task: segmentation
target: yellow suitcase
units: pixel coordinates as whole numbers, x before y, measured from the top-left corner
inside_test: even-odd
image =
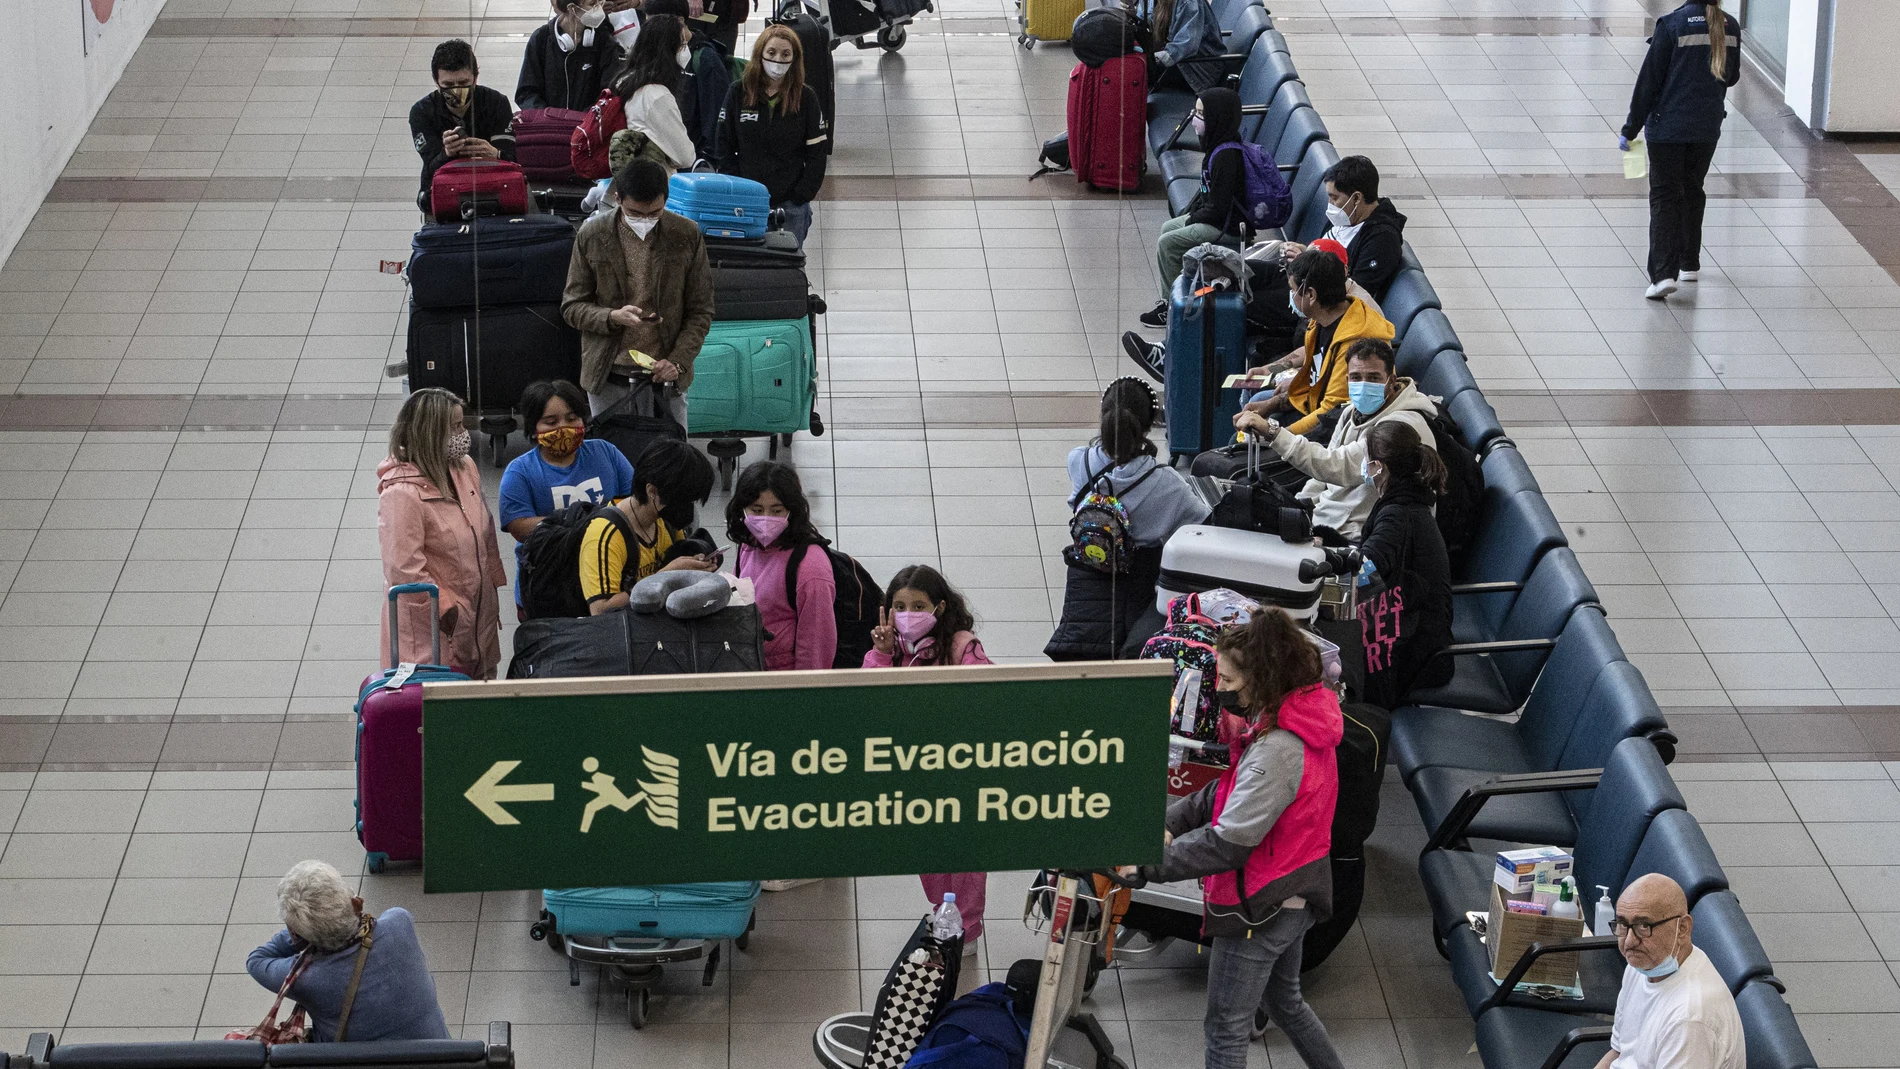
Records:
[[[1032,48],[1037,41],[1069,41],[1073,24],[1086,7],[1087,0],[1020,0],[1022,32],[1018,39],[1025,49]]]

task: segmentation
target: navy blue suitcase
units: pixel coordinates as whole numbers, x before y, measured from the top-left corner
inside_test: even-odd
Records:
[[[1224,390],[1221,385],[1229,376],[1247,371],[1245,300],[1237,290],[1219,290],[1200,297],[1193,296],[1187,276],[1177,277],[1170,297],[1165,366],[1168,444],[1171,454],[1189,457],[1232,441],[1234,432],[1232,422],[1240,407],[1240,390]]]
[[[414,308],[433,309],[549,303],[561,301],[575,236],[573,224],[557,215],[479,218],[471,222],[424,225],[414,236],[408,274]]]

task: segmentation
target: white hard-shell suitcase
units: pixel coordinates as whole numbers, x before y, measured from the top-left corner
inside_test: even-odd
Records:
[[[1325,567],[1323,549],[1308,542],[1291,544],[1277,535],[1214,526],[1190,525],[1178,529],[1165,544],[1157,587],[1157,608],[1165,614],[1174,597],[1223,587],[1232,589],[1260,603],[1283,608],[1298,621],[1310,621],[1316,617],[1323,580],[1318,573]],[[1301,564],[1312,562],[1315,578],[1309,581],[1300,578]]]

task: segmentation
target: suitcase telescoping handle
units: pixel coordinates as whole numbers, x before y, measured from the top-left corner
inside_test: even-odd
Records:
[[[401,595],[426,593],[430,597],[431,619],[432,664],[442,665],[440,622],[440,596],[438,586],[428,583],[408,583],[391,586],[388,591],[388,624],[391,666],[400,666],[398,626],[398,599]]]

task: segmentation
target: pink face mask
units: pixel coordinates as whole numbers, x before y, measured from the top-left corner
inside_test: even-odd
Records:
[[[914,645],[924,639],[935,629],[939,617],[933,612],[898,611],[893,614],[894,625],[900,636],[908,643]]]
[[[785,531],[789,522],[787,517],[758,514],[748,514],[743,518],[747,529],[762,547],[770,547]]]

